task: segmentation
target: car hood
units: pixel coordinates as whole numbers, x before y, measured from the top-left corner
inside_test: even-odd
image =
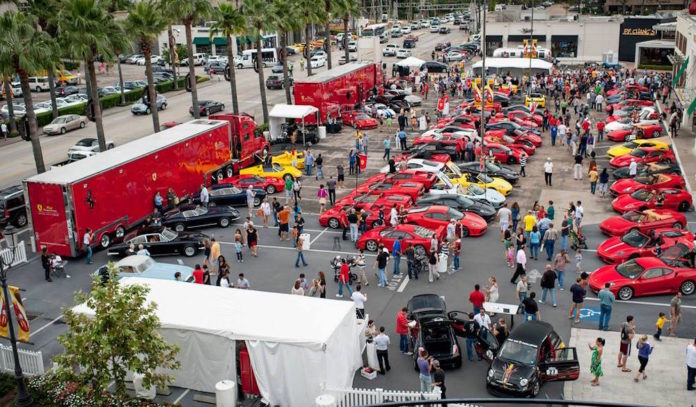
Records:
[[[626,167],[630,165],[631,161],[632,158],[636,158],[628,154],[622,154],[624,155],[620,155],[616,156],[610,160],[610,165],[614,167]],[[621,152],[617,150],[616,152],[611,154],[621,154]]]
[[[597,253],[600,255],[604,255],[608,257],[620,256],[624,253],[638,249],[625,243],[618,237],[612,237],[608,239],[602,243],[597,247]]]
[[[604,228],[610,231],[615,235],[618,234],[622,234],[632,227],[638,225],[625,219],[621,216],[613,216],[606,219],[600,223],[600,227],[604,226]]]
[[[630,195],[632,194],[624,194],[619,196],[612,201],[612,207],[617,210],[625,211],[632,210],[636,210],[644,206],[647,206],[647,203],[642,201],[637,200]]]
[[[490,205],[489,204],[476,201],[474,201],[474,204],[469,210],[473,209],[479,212],[481,216],[485,217],[489,217],[495,215],[496,213],[495,209]]]
[[[644,185],[637,182],[632,179],[621,179],[616,181],[612,184],[610,189],[615,192],[621,194],[631,192],[636,189],[641,187]]]
[[[613,283],[613,285],[619,286],[627,282],[633,281],[624,277],[616,271],[616,266],[611,265],[601,267],[590,274],[588,281],[590,286],[593,290],[599,290],[604,288],[605,283]]]
[[[46,130],[55,130],[59,129],[62,125],[65,125],[65,123],[61,124],[49,124],[44,126],[43,129]]]
[[[518,385],[521,379],[527,379],[531,384],[536,368],[535,366],[526,365],[515,362],[509,361],[505,359],[496,357],[492,362],[490,368],[494,373],[494,378],[496,381],[500,381],[505,384],[511,384]]]

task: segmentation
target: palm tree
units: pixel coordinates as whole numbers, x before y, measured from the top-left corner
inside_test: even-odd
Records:
[[[227,3],[222,3],[215,9],[216,22],[212,25],[210,35],[211,38],[219,34],[223,34],[226,38],[227,43],[226,48],[227,53],[231,96],[234,115],[239,114],[239,109],[236,85],[236,75],[234,61],[234,56],[232,44],[233,36],[244,33],[246,29],[246,20],[240,11],[234,5]]]
[[[212,7],[207,0],[163,0],[162,7],[173,19],[181,21],[185,27],[188,56],[188,62],[192,102],[192,109],[195,119],[200,118],[194,61],[193,56],[192,24],[212,14]]]
[[[106,142],[102,117],[102,111],[98,94],[95,61],[100,56],[105,60],[111,60],[115,57],[113,40],[114,34],[120,32],[121,28],[107,11],[104,4],[98,0],[64,0],[58,14],[58,20],[59,34],[64,47],[72,58],[84,61],[90,85],[89,89],[93,116],[95,122],[100,151],[106,151]]]
[[[262,49],[262,33],[270,26],[269,21],[269,15],[267,7],[267,3],[263,0],[243,0],[242,5],[242,14],[246,17],[249,28],[251,28],[256,40],[256,46],[257,50],[256,57],[256,67],[258,74],[259,83],[261,98],[264,123],[268,123],[268,109],[264,79]]]
[[[311,30],[313,25],[323,23],[325,18],[323,9],[317,7],[315,0],[299,0],[295,2],[296,6],[300,10],[302,23],[305,25],[305,45],[308,77],[312,75],[311,66],[311,52],[310,48]]]
[[[272,24],[280,33],[281,59],[283,66],[283,85],[285,92],[286,100],[287,104],[292,104],[292,99],[291,95],[287,61],[287,43],[288,33],[301,28],[299,21],[299,16],[297,10],[291,0],[273,0],[270,8],[271,12]]]
[[[324,14],[325,19],[324,23],[325,37],[325,45],[324,47],[327,53],[327,68],[328,70],[332,69],[331,37],[330,28],[330,23],[333,16],[332,11],[332,7],[337,0],[324,0]]]
[[[0,66],[9,67],[19,76],[26,110],[25,117],[28,123],[28,134],[32,147],[36,168],[38,173],[46,172],[40,143],[36,118],[29,81],[28,79],[30,75],[45,68],[47,60],[51,60],[56,51],[55,43],[47,34],[37,29],[37,19],[33,16],[19,12],[7,11],[0,18]]]
[[[348,29],[348,25],[351,17],[357,15],[359,12],[358,4],[357,0],[336,0],[335,9],[335,14],[341,16],[343,23],[343,30],[344,34],[343,41],[343,47],[344,49],[346,62],[350,62],[349,55],[348,44],[349,40]]]
[[[133,35],[145,59],[146,75],[148,83],[147,90],[149,102],[149,109],[152,115],[153,129],[155,133],[160,131],[157,101],[157,97],[153,81],[151,57],[153,41],[156,41],[159,34],[167,28],[168,24],[167,20],[163,18],[158,4],[153,0],[144,0],[137,3],[134,8],[130,11],[125,23],[125,28],[127,32]]]
[[[175,47],[176,47],[176,43],[173,31],[173,27],[170,23],[168,26],[168,36],[169,58],[169,63],[172,70],[173,76],[173,82],[174,90],[178,90],[178,84],[176,64],[177,64],[177,57]],[[163,15],[167,15],[164,12]]]

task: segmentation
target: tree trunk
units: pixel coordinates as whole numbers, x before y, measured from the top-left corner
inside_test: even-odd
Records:
[[[9,130],[10,134],[16,130],[16,124],[13,106],[13,97],[12,93],[10,80],[8,78],[4,78],[5,95],[6,95],[8,110]]]
[[[330,30],[331,4],[331,0],[324,0],[325,6],[326,16],[326,20],[324,28],[325,28],[325,47],[327,55],[327,68],[328,70],[332,69],[332,61],[331,38]]]
[[[119,80],[120,105],[125,105],[126,101],[125,100],[125,95],[123,83],[123,76],[121,64],[120,59],[117,59],[117,65]]]
[[[154,132],[156,133],[160,131],[158,109],[157,102],[157,98],[153,81],[152,69],[151,60],[151,50],[149,44],[143,51],[145,58],[146,75],[148,83],[147,90],[149,97],[149,103],[152,119]]]
[[[307,24],[305,29],[306,33],[305,45],[307,64],[307,68],[308,76],[312,76],[311,59],[310,39],[311,25]]]
[[[256,61],[258,70],[258,74],[262,107],[264,123],[268,123],[268,110],[264,78],[262,50],[261,31],[260,26],[257,31],[256,40],[257,52]]]
[[[107,149],[103,124],[100,100],[98,94],[96,71],[94,64],[94,60],[86,60],[86,61],[90,84],[90,98],[91,98],[94,111],[94,117],[96,128],[97,137],[100,149],[103,153]]]
[[[28,80],[29,76],[26,71],[19,69],[19,64],[15,63],[15,70],[19,75],[26,111],[26,119],[28,123],[29,137],[31,142],[33,154],[37,171],[39,174],[46,171],[41,147],[38,132],[38,127],[35,114],[30,86]]]
[[[287,62],[287,32],[282,32],[280,36],[281,46],[282,63],[283,69],[283,85],[285,93],[286,99],[286,104],[292,104],[291,92],[290,91],[289,74]]]
[[[196,78],[194,61],[193,56],[192,31],[191,30],[191,21],[185,21],[185,28],[187,45],[189,70],[191,91],[192,107],[195,120],[200,118],[200,111],[198,101],[197,89],[196,84]]]
[[[231,100],[232,100],[233,112],[237,116],[239,113],[239,109],[237,93],[236,82],[236,72],[234,64],[234,59],[232,43],[232,38],[228,33],[227,38],[227,49],[228,65],[230,82]]]
[[[53,119],[58,118],[58,113],[56,97],[55,75],[55,71],[51,68],[52,69],[48,69],[47,78],[48,76],[49,88],[50,98],[52,110],[52,115]]]
[[[178,90],[178,84],[176,66],[176,60],[175,39],[173,34],[173,30],[171,24],[168,27],[168,37],[170,61],[170,66],[173,72],[173,82],[174,90]]]
[[[343,19],[344,26],[343,28],[344,32],[343,43],[346,61],[346,63],[350,63],[348,44],[349,40],[348,30],[349,16],[345,15]]]

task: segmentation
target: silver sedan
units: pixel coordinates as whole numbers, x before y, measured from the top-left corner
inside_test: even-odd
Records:
[[[47,135],[64,134],[68,131],[74,130],[80,128],[84,128],[87,123],[87,117],[73,114],[59,116],[49,124],[43,127],[43,133]]]

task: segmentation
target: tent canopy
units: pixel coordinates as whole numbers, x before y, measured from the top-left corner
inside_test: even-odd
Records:
[[[395,64],[398,66],[413,68],[419,68],[426,62],[416,57],[409,57]]]
[[[301,120],[310,115],[318,115],[318,110],[316,107],[309,105],[298,105],[276,104],[272,109],[269,115],[269,131],[271,140],[276,140],[280,135],[282,129],[282,125],[287,118],[298,120]],[[317,117],[316,123],[320,122],[319,118]]]
[[[498,69],[503,70],[507,69],[516,70],[530,69],[530,58],[498,58],[488,57],[486,60],[486,69]],[[531,68],[534,70],[542,70],[550,73],[553,64],[544,60],[536,58],[531,58]],[[475,70],[480,70],[482,65],[482,61],[478,61],[471,66]]]

